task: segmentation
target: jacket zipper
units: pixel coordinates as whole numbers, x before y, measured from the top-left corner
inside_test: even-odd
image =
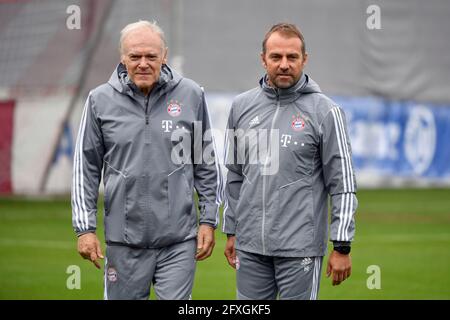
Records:
[[[145,122],[147,126],[149,124],[149,120],[148,109],[149,98],[148,95],[145,99]]]
[[[265,244],[265,227],[266,205],[266,189],[266,176],[265,171],[263,176],[262,193],[263,210],[262,223],[262,248],[263,254],[264,256],[266,251]],[[266,169],[268,160],[269,160],[269,156],[271,152],[272,132],[274,128],[275,122],[279,111],[280,105],[279,96],[277,92],[277,105],[275,113],[273,117],[269,134],[269,145],[264,165],[264,170]]]
[[[148,141],[150,133],[148,125],[149,125],[149,116],[148,111],[149,99],[149,95],[147,95],[145,99],[145,122],[146,126],[144,132],[145,130],[145,141]],[[149,229],[149,225],[148,221],[145,221],[145,233],[144,237],[145,245],[146,245],[150,242],[149,235],[150,231]],[[144,150],[146,151],[144,160],[145,162],[144,166],[147,167],[150,159],[149,150]],[[145,195],[147,205],[150,207],[150,200],[148,195]],[[147,149],[149,148],[144,148]]]

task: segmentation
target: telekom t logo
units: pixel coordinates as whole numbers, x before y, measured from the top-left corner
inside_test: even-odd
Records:
[[[291,143],[291,140],[292,136],[287,134],[282,134],[280,142],[282,143],[282,147],[286,147],[288,146],[286,145]]]
[[[172,121],[170,120],[162,120],[162,127],[164,130],[164,132],[170,132],[170,129],[172,129]]]

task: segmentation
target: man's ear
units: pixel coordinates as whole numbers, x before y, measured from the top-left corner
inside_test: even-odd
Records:
[[[308,54],[309,53],[305,52],[304,57],[303,66],[305,66],[307,64],[308,60]]]
[[[265,55],[262,51],[260,54],[260,56],[262,65],[264,69],[267,69],[267,64],[265,59]]]
[[[168,47],[166,47],[164,51],[165,51],[163,57],[163,64],[167,64],[168,52]]]

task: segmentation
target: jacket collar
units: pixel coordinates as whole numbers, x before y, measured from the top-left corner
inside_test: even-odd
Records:
[[[123,94],[129,95],[133,97],[139,96],[143,96],[142,92],[139,89],[129,78],[125,65],[119,63],[114,71],[111,76],[108,82],[113,88]],[[153,89],[152,89],[151,93],[155,92],[160,91],[164,92],[177,85],[181,81],[182,77],[167,65],[163,64],[161,68],[160,76],[157,83]]]
[[[262,77],[259,82],[261,88],[266,95],[273,99],[278,99],[281,101],[293,101],[297,99],[300,95],[306,93],[321,92],[321,91],[317,84],[304,73],[303,72],[300,78],[292,87],[286,88],[277,88],[269,86],[267,79],[267,74]]]

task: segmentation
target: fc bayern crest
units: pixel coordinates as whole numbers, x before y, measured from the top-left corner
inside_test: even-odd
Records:
[[[299,115],[295,116],[292,116],[293,120],[292,119],[291,127],[292,127],[294,131],[300,131],[304,129],[305,125],[305,120]]]
[[[117,280],[117,272],[114,268],[110,267],[109,269],[108,267],[107,273],[107,277],[110,282],[116,282]]]
[[[175,100],[170,100],[168,104],[167,111],[172,117],[175,117],[180,115],[182,110],[181,107],[181,103]]]

